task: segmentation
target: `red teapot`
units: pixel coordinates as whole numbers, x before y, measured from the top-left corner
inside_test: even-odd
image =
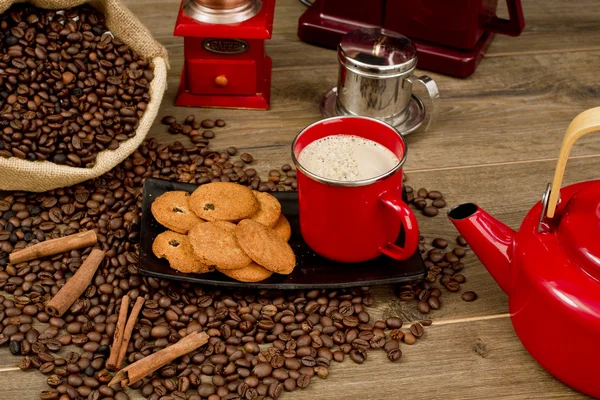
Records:
[[[593,397],[600,398],[600,391],[598,359],[600,359],[600,180],[588,181],[560,188],[568,156],[573,143],[583,135],[600,130],[600,107],[582,112],[571,122],[564,137],[553,181],[547,188],[542,199],[527,214],[518,232],[513,230],[472,203],[459,205],[449,211],[448,217],[465,238],[474,252],[509,297],[509,309],[514,329],[524,346],[537,362],[554,376],[568,385]],[[569,338],[565,341],[565,327],[569,327]]]

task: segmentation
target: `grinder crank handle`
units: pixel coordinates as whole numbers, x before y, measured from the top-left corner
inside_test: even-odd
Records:
[[[416,217],[413,212],[405,202],[398,196],[386,192],[380,197],[380,201],[386,206],[395,211],[400,218],[405,231],[405,240],[404,247],[401,247],[393,243],[390,243],[383,247],[378,248],[380,252],[396,260],[405,260],[411,257],[417,249],[419,237],[419,232]]]
[[[496,16],[492,17],[485,25],[484,29],[488,31],[511,36],[517,36],[521,34],[524,28],[525,24],[521,2],[521,0],[507,0],[507,6],[509,15],[509,19],[503,19]]]

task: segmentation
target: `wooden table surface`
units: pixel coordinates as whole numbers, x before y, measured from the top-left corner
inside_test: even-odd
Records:
[[[441,91],[439,120],[430,131],[408,135],[409,154],[405,169],[410,186],[441,190],[450,206],[474,201],[516,230],[526,212],[538,200],[552,176],[562,137],[570,121],[581,111],[598,105],[600,86],[598,63],[600,59],[600,8],[595,0],[522,0],[527,27],[520,37],[497,37],[475,74],[466,80],[431,73]],[[286,399],[356,398],[367,399],[513,399],[588,398],[553,378],[530,357],[514,333],[507,311],[507,298],[474,255],[469,254],[466,259],[464,290],[475,290],[480,298],[472,303],[463,302],[458,294],[443,292],[443,308],[430,314],[435,324],[426,330],[425,337],[413,346],[402,345],[403,358],[395,365],[387,361],[384,352],[374,352],[364,364],[358,365],[349,361],[332,366],[327,380],[314,379],[309,388],[284,395]],[[169,51],[171,64],[166,95],[160,113],[150,133],[162,142],[175,141],[158,122],[163,115],[173,115],[180,119],[192,113],[198,118],[224,118],[228,124],[210,144],[220,149],[233,145],[254,154],[256,168],[263,174],[290,161],[290,143],[299,130],[320,118],[319,105],[322,95],[337,83],[337,60],[335,51],[301,43],[296,34],[298,18],[305,9],[297,0],[277,0],[273,38],[266,45],[273,62],[272,100],[270,111],[257,111],[174,108],[173,102],[183,63],[183,40],[171,36],[180,0],[126,0],[128,5]],[[23,372],[16,367],[18,360],[5,347],[0,350],[0,399],[36,399],[46,386],[44,376],[37,371]],[[598,178],[600,166],[600,134],[584,137],[574,146],[563,184]],[[376,300],[371,316],[400,314],[409,320],[421,318],[413,303],[403,304],[394,299],[392,287],[375,288]],[[457,232],[444,216],[445,210],[438,217],[429,219],[418,215],[421,231],[427,238],[440,237],[455,239]]]

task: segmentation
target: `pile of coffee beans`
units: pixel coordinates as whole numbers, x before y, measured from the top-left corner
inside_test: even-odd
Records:
[[[397,295],[400,300],[408,302],[417,301],[417,310],[422,314],[427,314],[432,310],[439,310],[442,305],[440,298],[442,294],[440,287],[449,292],[456,293],[461,291],[461,285],[466,282],[466,278],[461,272],[465,266],[461,259],[467,255],[468,245],[463,236],[456,237],[456,244],[452,245],[445,238],[434,238],[430,243],[426,243],[426,238],[420,235],[418,248],[424,259],[428,272],[425,280],[402,285],[397,288]],[[439,209],[447,205],[442,193],[436,190],[429,191],[424,188],[417,189],[416,196],[413,187],[405,185],[408,198],[408,203],[428,217],[436,217],[439,213]],[[474,291],[464,291],[461,296],[462,300],[469,302],[475,301],[478,297]],[[440,288],[435,284],[439,282]]]
[[[406,184],[406,190],[409,204],[411,204],[424,215],[428,217],[433,217],[439,215],[439,209],[445,207],[447,203],[446,203],[441,192],[436,190],[428,191],[424,188],[417,189],[416,195],[412,187]]]
[[[146,302],[135,327],[127,352],[127,362],[134,362],[175,342],[191,331],[204,331],[211,337],[208,344],[160,369],[131,387],[149,399],[198,400],[279,398],[283,392],[306,388],[313,380],[327,378],[332,363],[348,359],[363,364],[371,350],[385,351],[389,360],[396,363],[402,356],[401,344],[411,345],[424,336],[424,327],[432,322],[427,320],[406,325],[399,317],[373,321],[367,309],[374,302],[368,288],[334,290],[287,291],[223,290],[141,276],[138,271],[140,214],[144,178],[153,177],[203,184],[213,181],[235,181],[266,190],[284,190],[295,187],[295,171],[288,165],[281,166],[284,175],[273,169],[265,181],[245,166],[252,161],[249,154],[239,161],[230,160],[238,151],[210,151],[208,144],[185,147],[180,143],[160,145],[152,138],[117,167],[100,177],[72,187],[41,193],[12,192],[0,199],[0,288],[6,295],[0,297],[0,345],[8,346],[12,354],[22,356],[19,365],[23,370],[36,369],[46,375],[49,388],[41,393],[40,399],[128,399],[127,394],[117,385],[107,386],[114,374],[105,368],[122,298],[144,296]],[[8,253],[26,246],[84,230],[94,230],[106,255],[90,286],[62,318],[51,317],[44,310],[44,303],[56,294],[87,257],[91,249],[74,250],[67,253],[13,265],[8,263]],[[33,326],[39,320],[46,328],[38,330]]]
[[[417,301],[417,310],[422,314],[427,314],[432,310],[439,310],[442,306],[441,298],[443,289],[449,292],[456,293],[461,291],[461,285],[466,282],[466,278],[461,272],[465,266],[460,260],[467,254],[466,243],[461,235],[457,237],[457,245],[451,249],[447,240],[440,238],[433,239],[430,245],[425,243],[425,238],[420,236],[419,250],[424,257],[425,264],[428,269],[427,278],[423,281],[411,283],[397,287],[397,295],[401,301]],[[477,299],[477,294],[472,291],[465,291],[460,298],[468,303]]]
[[[100,151],[117,149],[121,143],[134,136],[140,120],[150,99],[149,86],[154,77],[152,63],[136,54],[118,38],[113,37],[106,26],[104,16],[92,7],[84,6],[61,11],[44,10],[25,4],[16,4],[0,17],[0,157],[15,157],[31,161],[43,160],[74,167],[92,167]]]
[[[162,146],[158,149],[158,157],[166,161],[175,161],[168,158],[166,149],[170,149],[183,154],[181,159],[182,163],[188,164],[187,169],[183,167],[169,169],[170,163],[165,162],[165,167],[158,165],[161,170],[153,173],[153,177],[159,174],[168,175],[167,179],[200,185],[211,182],[236,182],[262,192],[288,191],[297,189],[296,172],[289,164],[282,165],[281,170],[271,170],[266,181],[261,180],[254,168],[248,168],[255,158],[249,153],[238,154],[237,147],[230,147],[222,151],[213,151],[208,148],[209,140],[216,136],[212,128],[225,126],[225,121],[220,119],[214,120],[206,119],[199,122],[191,115],[179,124],[174,116],[164,116],[160,122],[169,126],[168,131],[173,134],[182,134],[189,137],[195,147],[186,149],[178,141],[172,147]],[[206,130],[200,132],[201,128]]]

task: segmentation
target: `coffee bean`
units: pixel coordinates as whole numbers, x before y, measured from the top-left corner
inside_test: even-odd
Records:
[[[437,199],[432,202],[432,206],[437,208],[441,208],[445,207],[447,203],[446,202],[444,199],[438,198],[440,199]]]
[[[295,390],[297,386],[297,382],[296,379],[292,378],[289,378],[284,381],[283,386],[286,391],[290,392]]]
[[[205,398],[211,395],[215,394],[216,390],[215,386],[211,385],[213,384],[203,383],[198,387],[197,391],[200,396],[204,398]]]
[[[59,398],[59,392],[55,389],[51,389],[49,390],[43,390],[40,395],[40,399],[43,400],[55,400]]]
[[[167,337],[170,333],[169,327],[165,325],[160,325],[152,328],[151,333],[150,333],[153,338],[162,338]]]
[[[390,361],[394,362],[400,359],[402,355],[402,353],[400,349],[398,348],[396,349],[391,349],[391,350],[387,352],[387,356]]]
[[[440,238],[435,238],[432,243],[433,246],[440,249],[444,249],[448,246],[448,242],[444,239]]]
[[[338,350],[337,350],[333,352],[333,360],[337,361],[335,362],[340,362],[344,361],[345,357],[345,355],[342,351]]]
[[[402,327],[402,323],[403,324],[401,319],[397,317],[391,317],[386,320],[386,326],[390,329],[398,329]]]
[[[419,198],[420,199],[415,199],[413,202],[414,206],[419,210],[423,210],[427,207],[427,203],[425,199]]]
[[[463,301],[470,302],[475,301],[477,298],[478,297],[476,293],[472,291],[466,291],[468,292],[464,292],[461,297]]]
[[[259,363],[254,367],[253,372],[256,376],[260,379],[264,378],[270,375],[272,371],[272,366],[268,363]]]
[[[459,289],[460,291],[460,284],[456,281],[452,279],[450,279],[445,285],[446,289],[452,292],[457,292]]]
[[[236,154],[237,152],[237,148],[233,147],[228,147],[227,149],[227,153],[232,156]]]
[[[416,337],[410,332],[406,332],[403,338],[404,343],[411,345],[415,343],[416,341]]]
[[[350,351],[350,359],[353,361],[358,364],[362,364],[366,359],[366,353],[363,351],[356,349],[354,349]]]
[[[226,122],[225,121],[221,119],[217,119],[216,121],[215,119],[215,125],[218,127],[222,127],[226,126]]]
[[[427,195],[427,197],[433,200],[440,199],[443,197],[442,193],[438,191],[434,190],[432,191],[430,191]]]
[[[459,258],[454,254],[450,252],[447,252],[444,257],[447,262],[451,264],[455,263],[459,261]]]
[[[253,161],[253,157],[249,154],[247,153],[243,153],[240,155],[240,159],[245,163],[248,164],[252,162]]]
[[[410,332],[417,338],[423,337],[422,336],[424,332],[423,326],[419,323],[413,323],[410,328]]]
[[[441,308],[441,304],[438,296],[433,296],[433,295],[428,299],[427,303],[431,309],[435,310],[439,310]],[[427,314],[427,312],[422,312],[423,314]]]
[[[319,378],[324,379],[328,377],[329,373],[329,371],[327,367],[323,366],[319,366],[315,367],[315,373]]]
[[[215,121],[208,119],[206,119],[201,122],[201,124],[202,128],[207,129],[211,129],[215,127]]]
[[[211,130],[207,130],[202,133],[202,137],[206,139],[213,139],[215,137],[215,133]]]
[[[428,191],[424,188],[419,188],[417,192],[417,196],[424,198],[428,197]]]
[[[458,245],[464,247],[468,246],[468,245],[464,237],[460,235],[458,237],[457,235],[456,241]]]
[[[16,355],[20,354],[21,350],[21,344],[17,341],[11,340],[9,343],[9,351],[10,349],[11,354]]]
[[[466,251],[461,247],[455,247],[452,252],[453,252],[454,255],[460,258],[464,257],[466,255]]]
[[[283,389],[283,385],[278,382],[274,382],[269,385],[268,392],[268,396],[274,399],[275,399],[279,398]]]
[[[452,264],[452,269],[457,272],[462,270],[464,268],[464,264],[460,262],[459,262]]]
[[[52,362],[46,362],[39,367],[39,371],[44,374],[48,374],[52,372],[54,369],[54,363]]]
[[[391,339],[399,341],[403,339],[404,333],[399,329],[395,329],[389,332],[390,339]]]
[[[430,312],[431,308],[430,304],[429,303],[433,297],[429,296],[431,297],[427,300],[429,301],[419,301],[417,307],[418,311],[422,314],[427,314]]]
[[[423,215],[424,215],[428,217],[433,217],[437,215],[438,215],[439,212],[437,208],[433,206],[425,206],[422,211]]]

